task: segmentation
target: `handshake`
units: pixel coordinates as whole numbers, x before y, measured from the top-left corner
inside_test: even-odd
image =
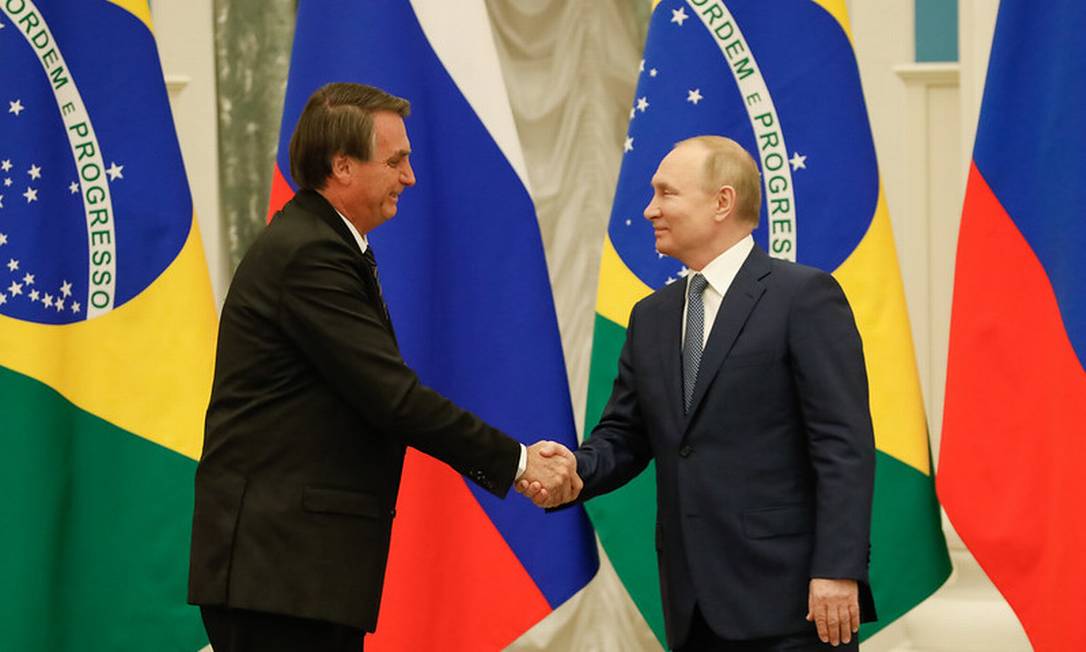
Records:
[[[541,508],[552,508],[576,500],[584,484],[577,473],[577,461],[572,452],[561,443],[544,440],[527,447],[527,463],[524,471],[516,483],[516,490]]]

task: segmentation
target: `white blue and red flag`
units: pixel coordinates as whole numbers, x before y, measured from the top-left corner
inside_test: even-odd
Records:
[[[1086,559],[1082,552],[1086,536],[1086,523],[1081,516],[1086,497],[1086,475],[1080,470],[1086,455],[1086,264],[1082,255],[1086,245],[1086,64],[1086,5],[1077,0],[1056,0],[1040,5],[1022,0],[1002,0],[999,11],[964,204],[958,246],[938,487],[940,498],[958,533],[1018,616],[1034,648],[1040,650],[1086,650]]]
[[[388,2],[300,2],[270,208],[274,211],[292,195],[287,142],[308,96],[325,82],[350,81],[374,85],[411,101],[413,111],[407,121],[417,185],[402,196],[398,217],[369,235],[381,264],[383,287],[403,356],[425,383],[526,443],[545,437],[575,447],[576,436],[555,311],[540,232],[483,2]],[[519,496],[498,500],[475,487],[446,466],[410,450],[400,494],[391,555],[377,634],[367,641],[367,649],[487,650],[505,648],[586,586],[598,568],[595,541],[582,508],[547,515]]]

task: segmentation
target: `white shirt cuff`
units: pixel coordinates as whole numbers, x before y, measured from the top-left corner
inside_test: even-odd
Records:
[[[526,470],[527,462],[527,449],[524,444],[520,444],[520,454],[516,476],[514,481],[518,481]]]

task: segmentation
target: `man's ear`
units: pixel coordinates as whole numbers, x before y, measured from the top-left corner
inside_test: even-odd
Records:
[[[349,183],[351,176],[351,167],[353,164],[349,156],[342,153],[335,153],[331,159],[331,172],[330,179],[342,184]]]
[[[734,187],[730,185],[724,185],[719,188],[715,196],[716,204],[714,215],[714,219],[718,221],[722,221],[734,213],[736,202],[736,192]]]

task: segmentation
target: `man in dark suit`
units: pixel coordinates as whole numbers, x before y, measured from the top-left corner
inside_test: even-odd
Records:
[[[575,454],[585,500],[621,487],[655,459],[658,515],[656,534],[661,587],[669,645],[680,650],[817,650],[829,643],[855,649],[859,624],[876,616],[868,584],[869,532],[874,473],[874,446],[862,345],[847,300],[833,277],[817,269],[769,258],[752,240],[761,205],[759,175],[753,159],[733,140],[708,135],[681,142],[664,158],[652,180],[653,198],[643,213],[653,224],[658,252],[680,259],[690,271],[685,281],[668,285],[638,303],[632,310],[613,392],[596,429]],[[545,507],[561,503],[524,480],[517,487]]]
[[[375,629],[405,448],[412,446],[445,462],[491,493],[504,497],[516,477],[537,481],[556,494],[571,500],[579,488],[571,454],[559,445],[540,442],[528,448],[423,385],[400,357],[366,234],[395,215],[400,194],[415,183],[404,119],[409,103],[372,87],[338,82],[319,89],[307,102],[290,143],[291,174],[301,188],[254,243],[237,269],[223,309],[213,388],[207,415],[204,449],[197,471],[188,601],[199,605],[215,652],[250,650],[361,650],[364,633]]]

